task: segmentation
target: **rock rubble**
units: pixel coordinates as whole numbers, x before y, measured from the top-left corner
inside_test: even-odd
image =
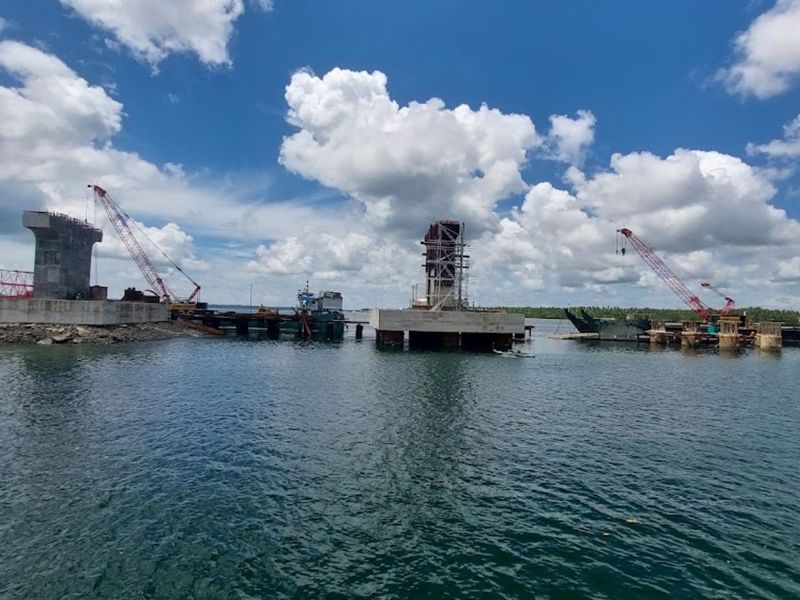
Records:
[[[181,337],[197,337],[205,335],[189,327],[180,321],[104,326],[87,326],[44,324],[0,324],[0,344],[38,344],[42,345],[61,344],[84,344],[107,345],[120,343],[167,339]]]

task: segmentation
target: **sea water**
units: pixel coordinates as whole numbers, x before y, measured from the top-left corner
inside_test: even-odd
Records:
[[[661,598],[800,598],[800,350],[788,349],[777,355],[651,349],[645,345],[548,340],[553,322],[539,322],[535,341],[521,347],[529,358],[450,352],[380,351],[370,339],[327,343],[202,338],[101,347],[0,347],[0,598],[122,598]]]

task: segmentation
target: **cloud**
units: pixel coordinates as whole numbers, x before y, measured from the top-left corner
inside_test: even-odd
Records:
[[[193,237],[187,233],[177,224],[170,222],[161,227],[147,226],[133,219],[131,229],[147,255],[158,269],[173,269],[173,261],[180,266],[193,270],[208,270],[208,263],[197,259]],[[96,221],[96,225],[104,231],[104,240],[98,247],[98,256],[108,258],[130,259],[130,254],[127,248],[119,238],[108,220],[104,216]]]
[[[608,220],[590,216],[583,208],[581,201],[569,191],[558,189],[549,183],[540,183],[533,186],[527,194],[521,207],[513,210],[511,215],[503,220],[499,229],[488,234],[486,242],[487,256],[483,257],[488,269],[501,279],[510,278],[519,281],[528,288],[546,293],[562,288],[586,288],[593,285],[635,280],[629,269],[622,268],[613,253],[614,227]],[[479,272],[485,276],[485,267],[480,267]]]
[[[328,281],[338,286],[349,280],[359,288],[384,288],[388,291],[397,292],[410,291],[411,283],[422,279],[419,254],[414,251],[417,244],[403,240],[393,240],[378,236],[361,222],[353,226],[359,231],[341,232],[330,232],[314,227],[306,227],[296,235],[286,237],[267,245],[259,245],[255,252],[256,256],[248,265],[249,270],[274,276],[289,276],[295,280],[311,276],[314,281]]]
[[[641,303],[675,306],[679,302],[635,255],[622,256],[615,253],[614,232],[624,224],[684,268],[690,285],[694,278],[708,280],[744,301],[763,302],[767,289],[778,297],[787,297],[794,288],[784,286],[795,272],[793,258],[800,254],[800,224],[771,203],[777,190],[763,172],[732,156],[716,152],[680,149],[663,158],[650,153],[615,154],[609,168],[589,175],[571,167],[567,178],[572,190],[560,190],[546,182],[532,186],[522,205],[502,220],[500,229],[488,233],[473,245],[486,248],[480,268],[483,289],[512,279],[543,298],[558,298],[559,291],[577,297],[579,303]],[[713,306],[719,299],[708,296],[705,300]]]
[[[762,99],[774,96],[787,90],[800,71],[800,0],[778,0],[773,8],[759,16],[746,31],[739,34],[734,42],[737,56],[736,62],[731,66],[718,72],[717,78],[722,81],[730,92],[744,97],[753,96]]]
[[[35,143],[39,139],[39,145],[70,144],[79,142],[87,138],[104,139],[118,132],[121,128],[121,104],[109,97],[100,86],[92,86],[73,72],[60,60],[37,49],[14,41],[1,41],[0,46],[0,67],[25,83],[19,88],[0,87],[0,111],[7,116],[0,125],[3,146],[25,138]],[[1,173],[5,165],[0,167]]]
[[[22,206],[30,203],[16,200],[22,187],[31,190],[25,194],[38,198],[37,203],[81,218],[85,216],[88,197],[87,183],[98,183],[139,219],[149,217],[163,222],[170,221],[193,226],[205,235],[221,237],[234,231],[245,240],[286,235],[296,229],[295,222],[314,223],[328,218],[326,211],[301,202],[260,203],[261,189],[249,190],[246,183],[231,183],[224,180],[209,183],[185,172],[179,164],[167,163],[160,167],[135,154],[114,148],[113,137],[122,129],[123,105],[108,95],[102,87],[90,84],[57,58],[38,49],[14,41],[2,41],[0,45],[0,68],[15,79],[17,86],[0,86],[0,183],[16,186],[5,202]]]
[[[782,139],[776,139],[764,144],[748,144],[747,148],[748,154],[764,154],[771,158],[795,158],[800,157],[800,114],[792,121],[783,127],[784,135]]]
[[[553,115],[549,117],[551,128],[546,138],[544,157],[549,158],[576,165],[582,165],[587,150],[594,140],[594,127],[596,123],[596,119],[592,112],[587,110],[578,110],[577,118],[573,119],[566,115]]]
[[[251,4],[263,11],[267,12],[273,10],[274,6],[273,0],[251,0]]]
[[[324,224],[341,217],[303,202],[264,202],[261,184],[253,191],[246,183],[208,182],[185,172],[180,165],[168,163],[160,167],[135,154],[114,148],[113,139],[123,128],[123,106],[101,87],[87,82],[58,58],[39,49],[12,41],[1,41],[0,46],[0,73],[9,84],[0,86],[0,218],[3,224],[0,251],[5,267],[30,268],[32,259],[17,251],[15,243],[32,246],[32,237],[20,224],[22,210],[44,208],[95,221],[104,229],[105,237],[97,250],[102,262],[111,263],[101,268],[104,283],[117,292],[142,279],[111,227],[102,218],[102,208],[93,206],[86,185],[98,182],[143,226],[148,235],[188,272],[213,268],[218,285],[211,287],[220,299],[242,287],[242,267],[250,257],[236,256],[236,251],[217,250],[212,257],[203,256],[196,246],[195,236],[204,236],[206,244],[249,243],[253,249],[261,239],[287,236],[297,229],[295,223]],[[147,251],[162,269],[164,264],[157,252]],[[10,264],[11,259],[27,261]],[[183,281],[174,286],[182,290]]]
[[[565,295],[605,303],[646,296],[667,307],[678,303],[665,286],[634,257],[614,254],[615,230],[625,224],[683,265],[690,272],[722,287],[732,285],[742,293],[768,289],[777,297],[787,297],[786,274],[777,272],[777,263],[800,252],[800,225],[771,203],[777,193],[769,171],[755,168],[737,157],[713,151],[678,149],[665,158],[646,152],[613,155],[608,168],[586,173],[578,168],[594,138],[595,117],[588,109],[574,116],[552,115],[550,133],[542,140],[526,115],[505,115],[497,109],[460,107],[449,109],[436,99],[401,106],[389,97],[385,74],[333,70],[322,78],[306,72],[294,74],[286,92],[290,122],[301,130],[284,140],[280,160],[287,168],[354,198],[365,211],[347,222],[347,230],[327,236],[308,229],[260,246],[251,267],[273,274],[333,273],[338,280],[362,277],[374,249],[383,245],[413,252],[428,222],[442,217],[467,220],[472,246],[472,291],[485,303],[504,303],[511,292],[523,303],[523,297],[563,303]],[[564,178],[570,189],[559,189],[549,183],[526,184],[519,173],[529,155],[572,163]],[[401,279],[421,280],[419,258],[403,263]],[[526,189],[523,203],[508,213],[500,212],[499,202]],[[335,239],[353,252],[337,251],[350,259],[337,267],[331,266]],[[523,137],[506,119],[526,125]],[[484,178],[501,183],[489,186]]]
[[[62,4],[71,8],[78,14],[94,25],[111,32],[119,42],[128,47],[137,58],[155,66],[172,53],[194,53],[204,64],[212,66],[229,65],[230,61],[227,45],[233,31],[233,24],[244,11],[243,0],[137,0],[132,2],[125,0],[61,0]],[[259,0],[256,5],[265,10],[271,9],[271,1]]]
[[[484,304],[581,303],[677,305],[677,299],[634,257],[614,254],[615,229],[625,224],[698,276],[709,280],[743,302],[787,304],[800,290],[796,257],[800,255],[800,224],[772,204],[777,193],[769,171],[755,168],[737,157],[713,151],[678,149],[664,158],[648,152],[615,154],[605,170],[568,168],[563,190],[547,182],[527,184],[520,173],[530,156],[539,156],[558,137],[552,132],[543,142],[529,117],[488,108],[446,107],[437,99],[401,106],[389,97],[384,74],[335,70],[321,78],[307,73],[295,74],[286,89],[290,121],[299,129],[284,140],[280,160],[291,170],[338,190],[345,198],[321,204],[299,199],[265,202],[264,183],[224,179],[209,181],[171,162],[160,166],[113,145],[124,124],[123,106],[102,88],[86,81],[55,56],[17,42],[0,42],[0,194],[0,219],[18,222],[22,209],[47,207],[81,218],[94,213],[86,195],[86,183],[97,182],[130,212],[153,239],[204,285],[208,300],[246,302],[251,282],[257,302],[286,305],[307,275],[313,286],[341,290],[349,306],[404,305],[412,284],[423,279],[419,241],[428,222],[442,217],[467,220],[473,263],[472,293]],[[101,282],[119,291],[142,280],[114,233],[105,225],[106,239],[99,249]],[[18,226],[18,234],[4,232],[0,245],[5,267],[29,268],[33,249],[29,234]],[[575,161],[589,142],[563,145],[564,157]],[[524,193],[519,206],[508,211],[499,202]],[[568,121],[584,123],[583,132],[593,131],[588,112]],[[184,282],[170,278],[175,291],[190,291]],[[587,140],[586,136],[563,134],[562,139]],[[155,252],[161,270],[168,271]]]
[[[411,231],[421,223],[456,214],[478,231],[496,222],[492,210],[499,200],[528,189],[519,172],[527,162],[527,152],[540,145],[541,141],[530,118],[524,115],[506,114],[482,104],[477,110],[462,104],[450,110],[437,98],[401,106],[388,95],[386,75],[380,72],[358,72],[335,68],[322,77],[303,71],[294,74],[285,92],[289,107],[288,122],[300,130],[283,140],[279,162],[290,170],[354,198],[362,204],[370,222],[381,228]]]
[[[622,224],[635,224],[661,248],[694,250],[722,245],[754,246],[789,243],[798,232],[796,222],[787,219],[785,212],[769,204],[776,191],[772,183],[763,173],[736,157],[713,151],[679,149],[665,159],[646,152],[612,155],[610,171],[602,172],[587,180],[577,179],[575,185],[578,198],[598,215]]]

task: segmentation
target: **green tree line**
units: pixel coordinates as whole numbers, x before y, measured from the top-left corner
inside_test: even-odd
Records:
[[[697,314],[688,309],[629,308],[605,306],[585,306],[583,307],[569,307],[572,313],[581,308],[594,317],[599,318],[625,318],[629,316],[634,316],[673,322],[699,320]],[[795,325],[800,323],[800,313],[792,310],[767,309],[759,307],[738,308],[734,313],[746,315],[747,319],[752,322],[771,321],[778,321],[788,325]],[[528,318],[559,319],[565,318],[563,307],[495,307],[496,309],[514,313],[524,314]]]

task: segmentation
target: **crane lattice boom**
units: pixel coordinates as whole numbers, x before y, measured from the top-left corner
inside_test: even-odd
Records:
[[[628,228],[622,228],[617,231],[628,240],[643,260],[668,286],[678,296],[705,321],[714,311],[695,295],[657,253],[653,247],[638,237]],[[734,300],[723,295],[707,283],[701,283],[702,287],[711,289],[725,298],[726,303],[719,314],[725,315],[730,313],[734,306]]]
[[[178,302],[177,296],[164,281],[134,235],[128,223],[130,217],[113,200],[105,190],[97,185],[90,184],[89,186],[93,191],[96,199],[101,203],[104,208],[109,220],[152,290],[165,302],[173,303]],[[194,291],[185,302],[192,302],[197,296],[201,287],[195,282],[162,251],[164,255],[173,265],[179,271],[196,286]]]

